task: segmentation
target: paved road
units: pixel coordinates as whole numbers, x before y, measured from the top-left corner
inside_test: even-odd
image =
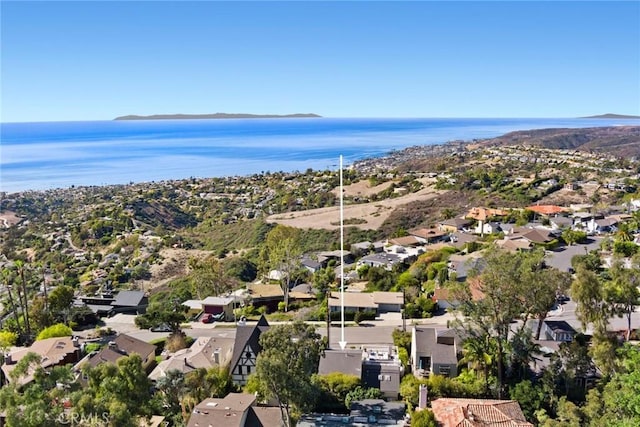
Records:
[[[344,329],[344,337],[348,346],[358,346],[364,344],[392,344],[392,333],[394,329],[402,329],[403,321],[397,314],[391,313],[373,321],[367,321],[358,326],[348,321]],[[119,314],[111,318],[104,319],[106,325],[119,332],[129,334],[147,342],[168,336],[168,333],[152,332],[145,330],[139,330],[134,323],[135,316]],[[235,326],[231,323],[224,323],[204,324],[197,322],[192,322],[189,328],[184,329],[186,334],[195,338],[200,337],[235,337]],[[549,313],[549,319],[556,320],[565,320],[578,331],[582,331],[582,327],[576,316],[576,304],[571,300]],[[408,319],[405,324],[405,329],[410,332],[414,324],[427,325],[439,328],[446,328],[455,317],[448,313],[427,319]],[[341,339],[342,329],[339,322],[333,322],[330,332],[330,347],[339,348],[338,343]],[[627,330],[626,318],[616,318],[610,319],[610,330]],[[632,328],[640,330],[640,307],[632,316]],[[326,323],[321,322],[314,322],[317,326],[318,333],[323,336],[327,335]],[[587,329],[586,333],[592,333],[592,329]],[[282,322],[269,322],[274,325]]]

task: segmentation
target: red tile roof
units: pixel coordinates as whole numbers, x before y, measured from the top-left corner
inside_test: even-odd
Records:
[[[443,398],[432,401],[431,406],[437,422],[444,427],[533,427],[533,425],[526,420],[517,401],[509,400],[456,399],[453,398]]]
[[[548,215],[554,215],[565,211],[568,209],[555,205],[534,205],[526,208],[528,210],[530,210],[539,214]]]
[[[505,210],[488,208],[478,207],[472,207],[466,215],[465,218],[470,218],[475,219],[479,221],[486,221],[488,218],[500,216],[505,216],[509,213]]]

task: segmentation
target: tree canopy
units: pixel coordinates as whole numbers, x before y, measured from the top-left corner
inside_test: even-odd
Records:
[[[267,397],[275,399],[281,409],[283,422],[287,426],[292,426],[292,410],[299,412],[313,407],[317,396],[317,389],[311,382],[311,376],[317,372],[318,365],[324,344],[312,325],[307,325],[301,322],[272,326],[269,330],[261,335],[260,342],[262,349],[257,359],[255,378]]]

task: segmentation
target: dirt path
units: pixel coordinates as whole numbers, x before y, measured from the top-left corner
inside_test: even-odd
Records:
[[[445,193],[447,190],[434,190],[433,183],[415,193],[381,201],[352,205],[345,205],[344,210],[345,225],[353,226],[363,229],[378,229],[396,208],[410,202],[428,200]],[[340,220],[339,207],[322,208],[268,216],[266,222],[277,223],[299,228],[326,229],[338,229]]]

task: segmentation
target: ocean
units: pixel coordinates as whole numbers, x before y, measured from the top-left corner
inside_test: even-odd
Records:
[[[339,155],[343,154],[346,164],[362,158],[381,156],[391,151],[416,145],[439,144],[454,140],[466,140],[494,137],[511,131],[532,129],[565,127],[574,128],[617,125],[640,125],[640,120],[583,119],[440,119],[299,118],[295,119],[226,119],[202,120],[122,121],[44,122],[32,123],[0,123],[0,191],[12,192],[92,185],[121,184],[198,177],[214,177],[255,174],[265,172],[335,169]]]

